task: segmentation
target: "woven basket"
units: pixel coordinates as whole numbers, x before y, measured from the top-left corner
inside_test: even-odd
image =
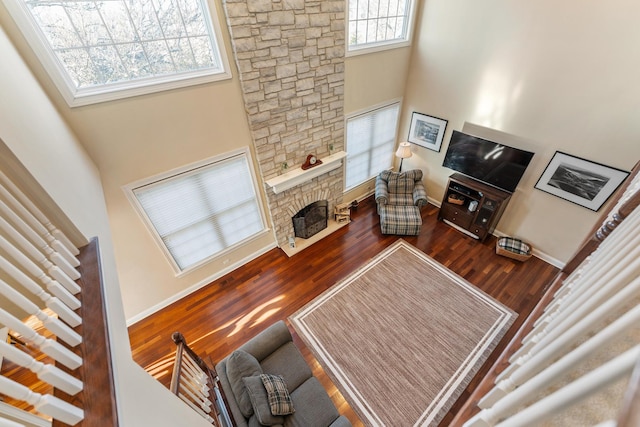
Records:
[[[517,239],[511,239],[512,241],[516,241],[523,245],[526,245],[529,249],[525,254],[519,251],[508,249],[500,245],[508,238],[504,238],[504,237],[497,240],[496,245],[496,254],[511,258],[520,261],[525,261],[529,259],[532,255],[533,247],[529,244]]]
[[[447,199],[449,203],[457,205],[461,205],[464,204],[465,201],[463,197],[453,194],[452,195],[448,195],[448,199]]]

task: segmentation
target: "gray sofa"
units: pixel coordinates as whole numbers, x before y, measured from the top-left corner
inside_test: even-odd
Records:
[[[230,410],[237,426],[248,426],[273,425],[309,427],[346,427],[351,425],[347,418],[339,415],[336,408],[323,387],[315,377],[297,347],[293,344],[291,334],[283,320],[272,325],[228,356],[216,365],[216,370]],[[243,396],[242,387],[249,384],[243,379],[261,372],[267,374],[282,375],[290,396],[294,411],[292,414],[272,418],[265,425],[260,422],[254,397]],[[247,367],[246,358],[258,360],[259,366]]]

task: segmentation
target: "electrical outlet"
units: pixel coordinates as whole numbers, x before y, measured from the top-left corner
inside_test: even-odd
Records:
[[[230,261],[228,258],[226,259],[224,259],[222,263],[224,264],[222,265],[228,265]]]

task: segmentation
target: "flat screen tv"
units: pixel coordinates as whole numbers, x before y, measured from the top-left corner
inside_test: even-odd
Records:
[[[454,130],[444,159],[443,166],[508,192],[514,192],[534,154],[530,152],[514,148],[460,132]]]

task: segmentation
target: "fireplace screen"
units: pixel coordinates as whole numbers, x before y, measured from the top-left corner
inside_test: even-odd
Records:
[[[299,211],[292,219],[294,228],[295,236],[306,239],[312,236],[327,227],[328,213],[328,201],[324,200],[321,200],[308,205]]]

